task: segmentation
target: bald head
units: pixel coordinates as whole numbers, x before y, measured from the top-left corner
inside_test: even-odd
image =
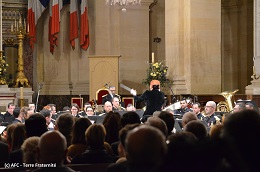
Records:
[[[40,162],[43,163],[52,163],[63,164],[63,161],[66,157],[67,149],[67,145],[66,138],[58,131],[49,131],[45,133],[40,137],[39,146],[39,152]]]
[[[128,160],[130,164],[155,165],[160,165],[162,162],[167,149],[165,138],[165,137],[160,130],[151,126],[146,125],[142,125],[142,126],[136,128],[132,130],[127,134],[126,141],[126,155]]]
[[[166,125],[164,121],[158,117],[149,117],[145,123],[147,125],[149,125],[159,129],[167,138],[168,132],[168,130]]]
[[[197,115],[193,112],[187,112],[183,115],[182,119],[182,123],[183,127],[188,123],[191,121],[195,120],[199,120],[197,119]]]

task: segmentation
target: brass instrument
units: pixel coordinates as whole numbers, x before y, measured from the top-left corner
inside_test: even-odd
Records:
[[[217,111],[222,112],[232,112],[233,110],[233,106],[234,102],[232,102],[232,98],[235,93],[239,91],[238,89],[234,90],[233,92],[226,92],[228,91],[220,93],[219,95],[222,95],[225,99],[225,101],[222,101],[217,104]]]

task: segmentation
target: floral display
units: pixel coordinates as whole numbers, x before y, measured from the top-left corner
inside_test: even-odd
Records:
[[[166,84],[171,83],[173,82],[168,79],[167,78],[167,74],[168,68],[165,64],[164,62],[158,62],[154,63],[149,63],[149,67],[146,71],[147,73],[147,77],[145,80],[144,78],[142,83],[146,85],[149,85],[151,80],[159,80],[162,87],[164,87]]]
[[[4,85],[7,84],[6,81],[8,75],[7,71],[8,65],[6,62],[6,58],[4,55],[1,59],[0,57],[0,85]]]

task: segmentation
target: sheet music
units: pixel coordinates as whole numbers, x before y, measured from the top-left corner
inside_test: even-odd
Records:
[[[131,88],[130,88],[125,85],[120,83],[120,87],[130,92],[131,90]]]

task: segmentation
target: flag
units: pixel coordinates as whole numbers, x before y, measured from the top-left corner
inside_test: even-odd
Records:
[[[70,3],[70,43],[74,51],[75,47],[75,39],[78,38],[78,5],[77,0],[72,0]]]
[[[87,50],[89,46],[89,28],[88,17],[87,0],[81,0],[81,6],[80,4],[81,10],[81,15],[80,19],[81,23],[80,30],[80,44],[82,49]]]
[[[62,0],[51,0],[50,2],[50,6],[49,13],[50,11],[49,28],[49,37],[50,47],[50,51],[53,55],[54,49],[54,45],[58,46],[58,39],[57,41],[58,35],[58,34],[60,31],[60,12],[62,8]]]
[[[28,0],[28,15],[27,22],[28,20],[27,29],[28,33],[29,31],[30,44],[31,48],[33,48],[36,41],[36,25],[38,20],[43,12],[47,7],[48,5],[50,0]]]

